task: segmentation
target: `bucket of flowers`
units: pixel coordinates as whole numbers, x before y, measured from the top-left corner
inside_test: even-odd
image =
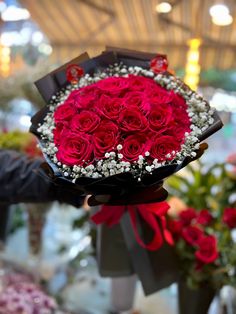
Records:
[[[216,292],[226,285],[230,285],[236,287],[235,267],[236,263],[236,245],[233,235],[233,230],[236,226],[236,204],[234,196],[236,189],[236,178],[229,173],[225,164],[215,164],[211,167],[206,168],[199,160],[194,166],[187,166],[188,174],[185,176],[179,174],[168,179],[167,183],[171,193],[183,201],[182,208],[178,206],[178,210],[170,211],[168,222],[168,226],[174,238],[175,242],[174,247],[179,260],[179,266],[181,274],[178,285],[179,291],[179,314],[188,314],[191,305],[191,314],[206,314]]]

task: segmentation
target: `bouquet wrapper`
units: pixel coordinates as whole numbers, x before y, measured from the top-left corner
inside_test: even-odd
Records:
[[[125,213],[121,219],[120,223],[110,229],[104,225],[99,226],[98,262],[101,275],[106,276],[115,277],[124,276],[136,273],[141,281],[146,295],[153,293],[165,287],[178,280],[179,275],[177,259],[172,248],[166,244],[160,249],[156,251],[148,251],[141,247],[137,242],[128,213]],[[162,185],[162,180],[171,175],[193,160],[187,157],[181,165],[175,164],[164,166],[153,172],[152,176],[148,175],[143,177],[142,183],[138,183],[133,179],[131,174],[127,173],[110,177],[100,179],[86,178],[81,178],[77,179],[76,184],[72,184],[69,180],[63,177],[55,165],[46,157],[49,167],[49,173],[52,180],[68,186],[76,190],[81,194],[88,194],[97,195],[108,194],[115,195],[116,201],[124,204],[141,203],[139,199],[135,198],[144,190],[143,196],[147,194],[148,196],[143,203],[147,203],[155,200],[155,185]],[[97,57],[90,59],[87,53],[82,55],[37,81],[36,85],[43,98],[48,102],[52,96],[66,86],[66,69],[69,64],[76,64],[83,68],[85,73],[93,74],[96,69],[102,70],[112,64],[118,62],[122,62],[129,67],[134,65],[149,69],[150,60],[157,55],[156,54],[141,52],[130,50],[111,47],[107,47],[105,51]],[[44,145],[37,130],[38,124],[42,122],[48,111],[48,107],[46,106],[32,118],[32,124],[30,131],[38,137],[41,145]],[[217,114],[214,117],[214,122],[202,135],[199,139],[202,141],[222,127],[222,123]],[[138,216],[140,233],[144,239],[150,236],[150,230]],[[162,200],[168,196],[163,188],[163,195]],[[93,198],[91,205],[97,205]]]
[[[178,259],[173,248],[169,245],[165,243],[159,250],[154,251],[150,251],[143,248],[138,244],[133,230],[129,215],[127,213],[121,218],[121,223],[111,228],[104,225],[99,226],[98,239],[98,261],[99,273],[104,277],[120,277],[129,276],[136,273],[142,285],[145,295],[149,295],[169,286],[171,283],[179,281]],[[146,240],[151,237],[150,230],[146,225],[142,224],[142,220],[139,218],[139,231]]]

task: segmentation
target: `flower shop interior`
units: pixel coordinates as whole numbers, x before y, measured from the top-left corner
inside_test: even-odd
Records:
[[[184,314],[236,314],[236,0],[12,0],[0,0],[0,314]],[[87,200],[94,191],[81,195],[81,190],[74,189],[76,178],[71,182],[52,176],[45,155],[45,148],[32,131],[31,118],[48,103],[47,92],[51,87],[51,81],[44,80],[44,84],[34,84],[43,77],[52,77],[56,70],[81,55],[88,54],[90,58],[101,55],[104,59],[91,59],[90,67],[99,67],[99,62],[108,64],[110,54],[103,51],[114,51],[115,56],[124,54],[133,60],[132,66],[145,59],[146,64],[159,78],[166,73],[172,77],[177,77],[199,96],[201,104],[216,113],[223,124],[209,131],[198,151],[191,153],[192,162],[165,176],[164,185],[166,196],[160,200],[168,204],[168,209],[155,226],[155,238],[160,231],[161,245],[151,252],[143,240],[145,228],[139,225],[127,206],[109,206],[114,210],[122,207],[130,213],[132,224],[129,231],[126,218],[115,218],[117,225],[110,227],[98,225],[96,219],[90,219],[108,201],[93,195],[93,202]],[[84,75],[83,68],[76,66],[63,71],[72,87]],[[160,111],[161,119],[156,112],[154,124],[161,120],[161,127],[172,118],[172,111]],[[162,97],[163,104],[169,106],[167,98],[181,90],[180,86]],[[199,113],[206,125],[211,125],[210,118]],[[133,204],[142,203],[142,196],[138,196]],[[113,193],[119,200],[119,192],[113,187]],[[145,92],[135,89],[136,95]],[[116,107],[108,107],[108,114]],[[96,128],[97,119],[90,128]],[[144,76],[152,75],[147,69]],[[122,145],[118,145],[116,150],[123,149]],[[124,150],[117,157],[123,158]],[[148,158],[150,154],[148,150],[144,155]],[[178,137],[178,128],[174,136]],[[172,137],[166,136],[166,141]]]

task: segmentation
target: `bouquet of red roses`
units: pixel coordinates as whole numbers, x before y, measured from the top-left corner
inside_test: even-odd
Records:
[[[40,137],[44,154],[56,173],[81,187],[85,187],[85,192],[93,192],[95,181],[97,189],[99,181],[98,195],[104,191],[108,194],[116,191],[120,196],[124,194],[130,195],[136,187],[149,185],[161,180],[167,176],[178,170],[197,155],[201,141],[222,126],[221,122],[214,111],[202,97],[188,88],[181,80],[170,74],[167,70],[167,62],[165,56],[123,51],[118,49],[104,53],[98,57],[81,62],[79,66],[74,64],[67,66],[66,70],[55,72],[38,81],[36,85],[49,103],[47,109],[43,109],[33,120],[31,130]]]
[[[167,70],[167,56],[112,48],[94,58],[90,59],[86,53],[36,82],[38,88],[48,105],[33,117],[31,131],[37,135],[48,164],[47,169],[48,173],[54,181],[60,181],[76,189],[79,193],[93,195],[88,199],[91,205],[107,203],[92,219],[96,224],[117,225],[121,221],[125,239],[130,251],[145,255],[141,248],[136,248],[135,238],[142,247],[155,251],[163,244],[163,237],[169,242],[173,241],[166,227],[165,216],[169,206],[164,201],[168,194],[162,186],[163,180],[201,155],[205,148],[199,143],[223,126],[215,112],[204,99]],[[143,274],[148,267],[140,264],[138,267],[151,291],[155,290],[156,281],[151,288],[152,275]],[[152,237],[144,243],[145,236],[140,234],[140,223],[144,222],[153,232]],[[135,236],[127,234],[132,229]],[[135,254],[131,253],[133,259],[137,260]],[[127,212],[130,219],[125,219]]]

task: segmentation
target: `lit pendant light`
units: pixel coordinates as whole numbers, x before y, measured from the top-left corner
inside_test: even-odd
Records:
[[[200,73],[201,69],[199,62],[199,57],[200,53],[199,52],[199,48],[201,44],[201,39],[197,38],[194,38],[189,41],[189,49],[187,55],[187,61],[185,71],[185,76],[184,80],[186,84],[190,86],[191,89],[196,90],[198,86],[200,77]]]
[[[209,12],[210,16],[211,14],[212,22],[216,25],[221,26],[225,26],[229,25],[233,22],[233,18],[230,14],[230,10],[229,9],[225,4],[218,3],[210,7]]]

